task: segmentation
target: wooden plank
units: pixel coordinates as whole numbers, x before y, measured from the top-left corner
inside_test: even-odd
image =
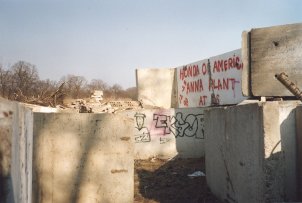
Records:
[[[293,96],[280,82],[275,79],[275,74],[278,73],[285,72],[293,82],[297,84],[299,88],[302,88],[302,23],[296,24],[278,26],[256,29],[251,29],[251,91],[254,96]]]
[[[242,57],[243,66],[242,75],[242,92],[244,96],[251,96],[251,94],[250,89],[251,91],[250,82],[250,33],[246,31],[245,30],[242,34],[242,47],[241,51]]]
[[[297,201],[302,201],[302,106],[300,106],[296,108],[296,130],[297,156],[297,191],[298,197]]]

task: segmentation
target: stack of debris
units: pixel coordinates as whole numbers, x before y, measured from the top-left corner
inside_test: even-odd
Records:
[[[99,90],[95,90],[93,94],[92,93],[91,98],[92,102],[99,102],[100,103],[103,99],[103,91]]]
[[[72,102],[71,103],[68,107],[69,108],[75,110],[80,113],[114,113],[118,111],[128,110],[133,109],[139,109],[143,108],[141,102],[137,101],[111,101],[103,103],[101,102],[103,99],[103,91],[94,91],[94,92],[89,100],[87,101],[83,99],[77,99]]]

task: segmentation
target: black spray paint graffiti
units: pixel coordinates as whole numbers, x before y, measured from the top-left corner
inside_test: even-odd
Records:
[[[170,142],[172,139],[171,138],[161,137],[160,138],[160,144],[164,144]]]
[[[137,113],[133,116],[136,118],[136,125],[135,130],[136,128],[135,137],[135,142],[138,143],[150,142],[151,140],[150,133],[147,127],[144,126],[144,123],[146,115],[142,113]]]
[[[154,114],[152,119],[156,122],[155,127],[158,128],[163,128],[164,130],[164,134],[168,134],[173,133],[177,139],[178,136],[179,137],[183,137],[185,136],[190,137],[194,137],[197,139],[204,139],[204,115],[202,114],[193,115],[195,114],[189,114],[184,118],[183,114],[181,112],[177,112],[175,116],[170,116],[158,114]]]

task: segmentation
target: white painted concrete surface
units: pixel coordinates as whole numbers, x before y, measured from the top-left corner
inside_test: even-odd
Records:
[[[175,71],[175,69],[136,69],[136,78],[138,94],[138,101],[142,101],[143,105],[160,107],[167,108],[176,107],[177,103],[176,94]]]
[[[186,109],[145,109],[138,111],[127,111],[126,114],[131,118],[133,118],[134,135],[135,143],[135,159],[147,159],[151,157],[157,157],[168,158],[176,156],[190,158],[204,157],[204,125],[203,108],[188,108]]]
[[[241,77],[243,66],[241,55],[241,48],[227,53],[202,60],[179,67],[176,68],[177,76],[178,100],[178,105],[180,108],[191,107],[202,107],[218,105],[235,104],[239,103],[247,98],[242,95]]]

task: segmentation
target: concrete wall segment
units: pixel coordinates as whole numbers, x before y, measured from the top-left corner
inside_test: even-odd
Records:
[[[204,121],[203,114],[204,108],[189,108],[185,109],[144,109],[136,111],[128,111],[124,112],[128,117],[133,118],[134,135],[135,143],[135,159],[147,159],[151,157],[155,157],[168,158],[176,156],[190,158],[204,157],[204,127],[203,129]]]
[[[50,114],[34,113],[34,120],[35,124],[34,131],[34,137],[33,194],[34,202],[92,202],[96,201],[101,202],[133,202],[134,188],[134,182],[133,136],[133,122],[129,119],[121,115],[103,114]]]
[[[298,106],[296,110],[296,120],[295,124],[296,128],[296,132],[297,152],[297,160],[296,158],[297,164],[297,168],[296,166],[297,174],[297,199],[298,201],[302,201],[302,106]]]
[[[261,202],[284,201],[296,201],[295,161],[296,157],[295,152],[295,138],[294,115],[296,106],[300,102],[260,102],[243,104],[238,106],[209,108],[205,112],[205,144],[206,176],[208,184],[213,193],[223,200],[242,202]]]
[[[241,74],[243,67],[241,56],[241,50],[240,49],[232,51],[223,54],[205,59],[176,68],[177,74],[178,100],[178,104],[180,108],[195,107],[202,107],[220,105],[235,104],[241,102],[246,98],[242,96]]]
[[[5,100],[1,100],[0,103],[0,131],[1,129],[0,138],[0,171],[1,181],[0,186],[1,192],[0,197],[0,201],[5,202],[31,202],[31,181],[32,153],[31,149],[32,143],[33,116],[31,110],[18,103]]]
[[[138,101],[142,101],[143,105],[161,107],[166,108],[177,107],[173,105],[177,104],[175,101],[176,97],[175,75],[175,69],[136,69],[136,77],[138,93]]]
[[[285,164],[284,162],[285,176],[285,191],[286,199],[294,200],[298,201],[297,190],[297,175],[296,171],[297,165],[297,143],[296,139],[297,133],[295,122],[296,122],[296,112],[297,106],[302,103],[299,101],[294,101],[290,102],[279,102],[279,121],[281,137],[281,149],[284,154],[284,158]]]

